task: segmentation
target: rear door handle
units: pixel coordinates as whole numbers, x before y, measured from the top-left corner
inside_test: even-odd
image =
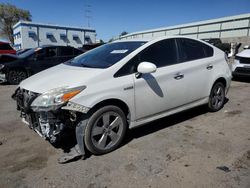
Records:
[[[181,80],[180,79],[184,78],[184,74],[178,73],[173,77],[177,80]]]
[[[205,68],[207,68],[207,70],[209,70],[213,69],[213,65],[209,65]]]

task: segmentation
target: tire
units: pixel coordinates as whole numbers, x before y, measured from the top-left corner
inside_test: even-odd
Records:
[[[7,79],[8,83],[15,85],[18,84],[23,80],[27,78],[27,73],[25,71],[21,70],[10,70],[7,74]]]
[[[86,146],[87,149],[94,154],[98,155],[107,153],[117,149],[123,140],[125,136],[127,128],[127,124],[125,115],[124,113],[119,107],[110,105],[111,106],[106,106],[99,109],[92,114],[88,120],[88,122],[85,131],[85,135],[84,139]]]
[[[220,82],[218,82],[214,84],[212,88],[209,96],[208,109],[210,112],[214,112],[218,111],[222,108],[223,108],[225,101],[225,86]]]

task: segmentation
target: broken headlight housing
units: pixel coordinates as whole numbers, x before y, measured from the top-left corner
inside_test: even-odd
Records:
[[[66,87],[62,87],[50,90],[50,91],[44,93],[39,96],[32,102],[31,107],[33,111],[47,111],[56,110],[71,99],[72,98],[78,94],[83,90],[87,87],[86,86],[82,86],[80,87],[70,88]]]

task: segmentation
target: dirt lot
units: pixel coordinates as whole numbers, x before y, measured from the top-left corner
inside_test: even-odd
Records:
[[[15,103],[10,97],[16,86],[0,86],[0,161],[0,187],[85,187],[89,188],[100,187],[186,187],[192,188],[197,187],[241,187],[250,188],[250,82],[234,81],[228,95],[228,101],[223,109],[216,113],[209,113],[201,107],[163,119],[129,131],[123,146],[111,153],[101,156],[91,156],[85,160],[79,160],[63,165],[57,163],[57,159],[63,154],[62,150],[54,148],[22,123],[15,108]],[[219,169],[216,167],[224,167]]]

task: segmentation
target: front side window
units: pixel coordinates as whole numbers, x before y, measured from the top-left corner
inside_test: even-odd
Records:
[[[150,62],[156,65],[158,68],[161,67],[170,65],[178,63],[177,62],[177,53],[175,39],[168,39],[156,43],[144,50],[139,56],[140,63],[141,62]]]
[[[175,39],[167,39],[162,41],[161,41],[151,45],[134,57],[121,68],[114,76],[114,77],[118,77],[128,75],[137,72],[137,66],[142,62],[149,62],[155,64],[158,68],[161,67],[172,65],[178,63],[177,48],[176,44]]]
[[[66,64],[73,66],[83,67],[96,68],[107,68],[113,65],[119,61],[138,48],[144,44],[146,43],[144,42],[134,42],[130,41],[132,42],[119,42],[107,44],[100,47],[94,49],[88,52],[76,57],[72,60],[65,63]]]

